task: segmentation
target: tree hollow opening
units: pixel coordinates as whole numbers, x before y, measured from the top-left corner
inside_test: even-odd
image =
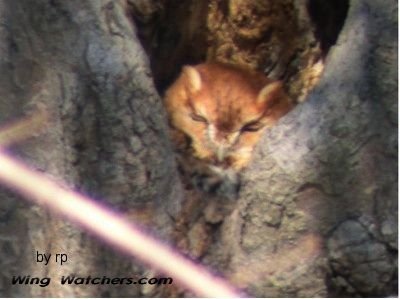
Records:
[[[129,11],[138,29],[138,35],[150,59],[152,71],[157,89],[162,95],[165,90],[177,77],[183,65],[200,63],[206,61],[220,61],[240,65],[263,72],[270,78],[282,80],[288,93],[296,103],[302,102],[321,76],[324,66],[325,59],[332,45],[334,45],[344,23],[349,5],[348,0],[314,0],[306,1],[284,0],[280,1],[218,0],[199,1],[189,0],[184,1],[162,0],[132,1],[128,0]]]

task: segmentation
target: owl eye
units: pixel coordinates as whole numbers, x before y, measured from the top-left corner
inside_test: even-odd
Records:
[[[257,121],[252,122],[248,123],[241,128],[241,131],[244,132],[254,132],[258,131],[263,128],[263,124]]]
[[[204,117],[200,115],[194,113],[189,116],[195,121],[198,122],[208,123],[208,120]]]

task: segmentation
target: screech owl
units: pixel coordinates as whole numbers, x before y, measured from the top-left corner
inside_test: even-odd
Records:
[[[189,176],[192,183],[201,190],[226,195],[235,193],[239,187],[238,172],[248,165],[255,147],[265,129],[272,126],[292,108],[293,104],[282,88],[282,82],[267,78],[263,73],[247,70],[237,66],[219,63],[204,63],[194,66],[185,66],[177,80],[168,89],[165,94],[164,101],[169,119],[171,136],[178,153],[178,161],[184,176]]]

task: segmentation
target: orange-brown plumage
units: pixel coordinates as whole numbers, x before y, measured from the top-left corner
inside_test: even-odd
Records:
[[[174,135],[184,134],[190,142],[191,154],[198,159],[223,168],[231,168],[237,171],[246,166],[251,158],[251,154],[262,133],[264,128],[271,126],[292,108],[292,103],[283,90],[280,82],[269,79],[263,73],[246,70],[235,66],[217,63],[205,63],[193,67],[189,66],[184,67],[180,76],[167,91],[165,97],[165,103]],[[179,143],[182,138],[173,138]]]
[[[180,167],[184,173],[184,177],[190,179],[193,185],[204,191],[225,195],[230,197],[235,195],[239,187],[238,171],[244,168],[249,163],[253,151],[265,128],[273,125],[293,107],[292,103],[283,90],[281,82],[269,79],[262,73],[248,70],[235,66],[218,63],[205,63],[194,66],[185,66],[177,80],[170,86],[165,95],[165,105],[168,115],[171,128],[170,132],[178,153]]]

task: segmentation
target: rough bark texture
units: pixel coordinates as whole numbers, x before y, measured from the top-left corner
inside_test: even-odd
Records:
[[[217,265],[236,283],[242,286],[252,295],[277,297],[286,296],[385,296],[396,293],[397,277],[397,84],[396,67],[397,63],[396,2],[351,1],[347,19],[338,41],[329,54],[325,71],[321,80],[306,102],[295,109],[276,127],[269,131],[260,147],[253,166],[244,175],[245,184],[236,208],[221,224],[217,239],[202,260]]]
[[[345,23],[335,46],[328,48],[334,44],[346,11],[346,1],[282,1],[269,8],[261,3],[278,1],[190,1],[157,0],[101,1],[8,0],[0,2],[0,119],[1,123],[35,112],[37,107],[43,107],[51,116],[46,132],[9,149],[38,169],[76,189],[108,202],[127,217],[142,221],[169,242],[174,242],[190,256],[213,268],[252,296],[386,296],[395,294],[397,282],[397,1],[351,0]],[[182,64],[214,59],[245,63],[254,68],[270,70],[270,74],[283,79],[296,97],[307,93],[316,83],[313,70],[318,69],[318,60],[323,57],[326,65],[322,78],[303,104],[299,105],[273,129],[269,130],[259,147],[253,164],[243,175],[243,185],[238,201],[209,197],[181,189],[167,134],[163,108],[153,85],[148,61],[127,15],[134,16],[139,36],[150,58],[155,82],[160,91],[173,79]],[[143,274],[143,268],[124,259],[56,216],[21,201],[9,191],[0,192],[0,296],[66,296],[71,297],[181,295],[182,290],[143,288],[132,286],[61,286],[57,280],[63,275],[126,277]],[[32,285],[10,285],[12,275],[48,276],[54,279],[48,288]],[[69,260],[63,267],[53,262],[46,266],[36,263],[36,251],[44,253],[67,253]],[[287,40],[293,41],[281,58],[278,54]]]
[[[281,124],[268,132],[252,167],[243,176],[245,182],[238,203],[212,198],[205,204],[200,195],[186,194],[190,200],[178,226],[180,231],[187,234],[179,244],[187,253],[224,273],[236,284],[254,296],[385,296],[396,292],[397,274],[397,85],[396,66],[397,62],[396,5],[394,1],[379,4],[374,1],[282,1],[276,2],[228,1],[210,1],[206,12],[194,13],[194,2],[186,1],[174,6],[164,6],[164,10],[173,10],[150,25],[174,18],[173,25],[169,28],[168,23],[148,39],[142,38],[152,59],[155,78],[161,88],[171,70],[172,60],[177,64],[197,62],[200,57],[238,63],[265,70],[271,75],[286,80],[290,94],[298,99],[313,87],[318,77],[316,60],[323,56],[326,68],[322,79],[303,105],[299,105]],[[193,29],[183,24],[198,23],[203,35],[193,35]],[[176,38],[163,42],[168,32],[174,32]],[[199,46],[193,51],[183,52],[194,44]],[[171,49],[176,46],[178,51],[163,51],[165,45]],[[167,56],[171,59],[166,65],[162,62]],[[155,1],[160,7],[167,2]],[[336,45],[336,36],[341,33]]]
[[[315,27],[313,20],[308,13],[308,1],[289,0],[279,1],[220,0],[198,1],[190,0],[184,1],[162,0],[138,1],[130,0],[131,14],[138,25],[139,37],[151,59],[152,70],[158,90],[163,91],[179,73],[183,64],[195,64],[207,60],[233,63],[264,72],[271,78],[284,80],[286,89],[296,102],[300,102],[317,81],[323,68],[323,51],[314,33]],[[329,4],[321,10],[318,5],[312,5],[319,14],[328,14]],[[330,18],[336,22],[334,28],[340,28],[344,16]],[[336,40],[337,32],[328,32],[322,39]],[[322,32],[327,33],[324,23]]]
[[[108,203],[128,217],[138,214],[151,225],[161,224],[166,228],[167,214],[164,203],[173,202],[179,203],[179,188],[173,158],[165,132],[166,128],[161,102],[153,86],[145,55],[135,37],[132,25],[125,16],[125,3],[121,1],[1,1],[1,38],[0,118],[3,122],[28,113],[35,113],[35,107],[41,104],[51,116],[46,133],[12,149],[14,153],[35,167],[53,177],[65,181],[69,186],[98,198],[107,199]],[[63,275],[74,274],[80,276],[94,275],[114,277],[136,276],[142,269],[112,252],[64,221],[37,207],[21,203],[8,193],[1,192],[1,247],[1,296],[49,296],[54,297],[141,296],[140,287],[126,285],[108,286],[85,285],[81,286],[61,286],[58,279]],[[52,283],[44,288],[34,285],[11,285],[12,275],[27,275],[52,278]],[[66,253],[69,261],[62,266],[51,261],[47,266],[36,263],[36,251],[43,253]]]

